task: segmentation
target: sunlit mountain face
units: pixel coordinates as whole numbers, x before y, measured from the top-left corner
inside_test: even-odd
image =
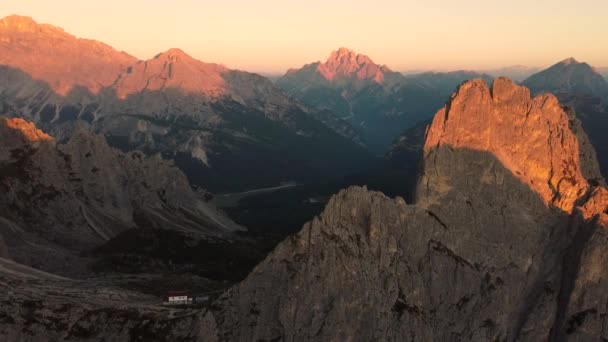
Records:
[[[372,158],[349,123],[331,113],[307,106],[289,97],[265,78],[258,75],[229,69],[221,65],[198,61],[179,49],[171,49],[148,60],[138,60],[97,41],[79,39],[55,27],[37,23],[26,17],[11,16],[3,19],[0,27],[3,81],[0,86],[7,105],[18,115],[33,121],[60,139],[67,139],[76,125],[85,125],[93,131],[104,134],[111,145],[125,151],[141,150],[148,154],[161,153],[165,158],[174,159],[193,184],[217,191],[225,191],[275,185],[287,181],[308,181],[336,177],[363,169]],[[250,171],[242,175],[243,168]]]

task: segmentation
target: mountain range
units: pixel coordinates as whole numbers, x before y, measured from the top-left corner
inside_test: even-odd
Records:
[[[444,104],[454,87],[466,80],[477,77],[491,78],[490,76],[464,71],[445,73],[424,73],[405,76],[386,67],[375,63],[367,56],[345,48],[341,48],[331,53],[327,61],[308,64],[298,69],[291,69],[275,83],[291,95],[312,106],[330,110],[351,123],[367,145],[373,152],[383,154],[398,135],[405,129],[411,127],[420,121],[427,120]]]
[[[10,16],[0,21],[0,92],[5,114],[23,117],[32,121],[61,141],[70,137],[76,123],[84,124],[93,131],[104,134],[111,145],[127,151],[140,150],[149,155],[159,153],[165,158],[175,160],[193,184],[215,191],[238,190],[255,186],[274,185],[282,181],[301,181],[338,176],[358,168],[371,159],[350,125],[329,112],[315,109],[292,99],[265,78],[258,75],[229,69],[221,65],[201,62],[178,49],[171,49],[148,60],[141,61],[99,42],[77,38],[56,27],[36,23],[29,17]],[[252,171],[243,175],[242,168]]]
[[[327,60],[290,70],[274,83],[262,76],[198,60],[179,49],[170,49],[144,61],[99,42],[78,38],[57,27],[37,23],[28,17],[10,16],[0,21],[0,341],[594,341],[607,339],[608,313],[608,183],[608,84],[598,69],[570,58],[530,75],[531,69],[517,66],[483,73],[463,71],[403,75],[345,47],[332,52]],[[160,298],[173,291],[192,296],[192,304],[165,305]],[[499,75],[512,73],[521,83]],[[338,183],[343,190],[328,196]]]
[[[219,296],[210,306],[197,309],[174,309],[173,315],[160,306],[145,306],[146,298],[115,289],[112,295],[130,299],[126,306],[89,291],[84,284],[74,284],[76,291],[64,287],[71,282],[1,260],[0,270],[12,284],[22,284],[8,298],[7,291],[0,291],[4,303],[0,307],[0,316],[9,323],[0,323],[3,336],[28,340],[45,337],[128,340],[133,336],[164,336],[168,339],[233,341],[238,340],[422,340],[592,340],[603,334],[608,282],[604,264],[608,255],[605,231],[608,227],[608,194],[593,149],[574,112],[564,108],[555,96],[548,94],[531,97],[530,90],[501,77],[490,86],[481,79],[465,82],[454,92],[446,106],[436,113],[425,137],[416,196],[413,204],[356,186],[342,191],[331,198],[323,213],[305,225],[299,233],[286,239],[243,280]],[[69,295],[83,297],[78,301],[66,302]],[[29,315],[20,315],[29,307]]]

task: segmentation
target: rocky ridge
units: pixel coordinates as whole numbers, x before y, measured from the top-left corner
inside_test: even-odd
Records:
[[[573,58],[568,58],[527,78],[522,83],[530,89],[533,93],[544,92],[549,92],[554,93],[558,96],[563,93],[579,95],[592,95],[598,97],[608,97],[608,82],[592,67],[588,63],[580,62]]]
[[[136,63],[137,59],[123,52],[117,51],[107,45],[97,41],[78,38],[66,32],[61,28],[46,24],[39,24],[28,17],[13,15],[0,19],[0,65],[10,65],[26,72],[34,79],[46,81],[55,92],[66,97],[78,87],[83,87],[91,93],[97,93],[103,88],[111,85],[119,73],[126,70],[130,64]],[[55,51],[51,55],[48,51]],[[71,61],[68,65],[65,60]]]
[[[179,49],[171,49],[147,60],[139,61],[100,42],[76,38],[60,29],[38,23],[27,17],[11,16],[4,19],[0,29],[0,115],[24,117],[62,142],[69,139],[76,127],[84,126],[95,132],[104,134],[112,146],[127,151],[139,150],[151,155],[158,153],[174,160],[193,184],[215,191],[233,191],[256,186],[270,186],[286,180],[303,180],[307,177],[320,178],[334,171],[339,174],[349,172],[371,157],[361,145],[362,141],[350,124],[327,111],[318,110],[293,99],[262,76],[227,68],[221,65],[198,61]],[[230,177],[231,168],[249,166],[249,161],[256,158],[274,172],[254,172],[234,183]],[[318,150],[319,145],[329,146],[321,156],[307,151]],[[290,154],[296,155],[290,167],[281,162]],[[324,163],[316,162],[324,157]]]
[[[126,230],[136,228],[159,228],[170,229],[202,238],[209,237],[227,237],[240,228],[211,206],[199,199],[190,187],[186,178],[179,170],[159,156],[147,157],[138,152],[123,154],[111,149],[102,136],[95,135],[83,128],[76,131],[69,141],[59,144],[49,136],[36,129],[34,125],[18,118],[12,119],[0,118],[0,131],[3,137],[0,150],[0,185],[2,192],[0,199],[0,232],[8,248],[8,255],[18,262],[57,273],[84,273],[84,261],[78,256],[79,252],[90,250]]]

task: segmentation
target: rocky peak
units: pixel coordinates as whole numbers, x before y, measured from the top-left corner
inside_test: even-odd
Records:
[[[535,74],[524,80],[523,84],[531,89],[533,93],[548,92],[552,92],[559,96],[563,94],[603,97],[608,97],[608,83],[598,71],[586,63],[578,61],[571,57],[555,64],[550,67]]]
[[[174,62],[182,61],[183,62],[195,62],[195,59],[182,50],[178,48],[170,48],[170,49],[155,56],[154,59],[168,60]]]
[[[62,33],[67,35],[63,29],[51,25],[45,24],[39,24],[30,17],[27,16],[11,15],[0,20],[0,30],[6,31],[19,32],[36,33],[49,32]]]
[[[451,150],[471,150],[490,154],[503,164],[505,168],[540,195],[547,205],[554,205],[567,212],[571,212],[578,200],[588,192],[590,187],[587,179],[602,179],[596,159],[587,137],[580,127],[580,123],[561,106],[555,96],[547,94],[531,98],[529,90],[505,78],[495,79],[491,89],[481,80],[474,80],[466,82],[459,87],[446,106],[437,113],[428,131],[424,148],[425,160],[425,173],[421,182],[425,184],[419,187],[425,199],[437,200],[450,186],[445,181],[450,175],[440,175],[433,172],[438,156],[447,157],[446,152],[436,152],[446,146]],[[482,175],[482,181],[491,175]]]
[[[93,40],[79,38],[67,33],[63,29],[49,25],[37,23],[30,17],[10,16],[0,20],[0,65],[19,70],[27,74],[36,80],[46,83],[54,91],[60,95],[65,96],[76,88],[83,88],[92,93],[97,93],[103,88],[112,84],[120,72],[138,60],[123,52],[118,51],[103,43]]]
[[[0,20],[0,27],[4,29],[15,30],[24,30],[29,31],[33,28],[38,26],[36,22],[30,17],[26,16],[10,15]]]
[[[343,47],[331,53],[331,54],[325,63],[320,63],[317,68],[324,78],[331,81],[337,78],[350,78],[358,80],[371,80],[378,83],[384,82],[384,72],[391,72],[388,68],[375,64],[367,55],[358,54],[353,51]]]
[[[580,64],[575,58],[571,57],[569,57],[560,62],[559,64],[566,65],[576,64]]]
[[[330,55],[325,64],[339,67],[339,66],[355,64],[354,65],[370,64],[374,64],[372,60],[367,56],[362,54],[358,54],[354,51],[344,47],[342,47],[337,50],[333,51]]]
[[[226,89],[222,74],[229,69],[221,65],[212,63],[205,63],[190,56],[180,49],[172,48],[148,60],[139,62],[128,69],[121,75],[115,87],[120,98],[125,98],[129,95],[146,91],[158,91],[171,88],[180,90],[186,93],[193,93],[216,97],[225,93]]]

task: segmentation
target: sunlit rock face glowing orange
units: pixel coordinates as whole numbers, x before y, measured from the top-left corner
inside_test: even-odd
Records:
[[[53,139],[51,136],[36,128],[36,126],[32,123],[20,118],[14,118],[10,119],[4,118],[0,118],[0,130],[3,134],[2,135],[2,139],[7,139],[9,130],[13,130],[16,134],[17,133],[22,137],[29,142],[36,142],[52,140]]]
[[[137,61],[137,59],[123,52],[118,51],[103,43],[93,40],[81,39],[67,33],[63,29],[45,24],[39,24],[28,17],[17,16],[13,15],[0,20],[0,65],[4,65],[18,69],[28,74],[33,78],[48,83],[55,92],[61,95],[67,95],[75,86],[82,86],[95,95],[105,87],[112,85],[119,74]]]
[[[437,113],[428,131],[424,151],[426,160],[440,146],[448,146],[453,149],[466,149],[490,153],[518,178],[536,192],[549,205],[553,205],[567,212],[572,212],[578,200],[584,196],[590,188],[587,178],[601,178],[596,162],[587,163],[587,159],[595,159],[594,151],[589,153],[580,149],[589,142],[583,132],[576,132],[577,124],[560,105],[557,99],[549,94],[531,98],[529,90],[505,78],[498,78],[490,89],[483,80],[469,81],[460,86],[446,106]]]
[[[318,71],[328,80],[332,80],[338,77],[353,77],[359,80],[372,80],[378,83],[382,83],[384,80],[384,74],[382,66],[377,65],[367,56],[361,54],[357,54],[353,51],[346,48],[340,48],[332,53],[326,62],[318,66]]]
[[[54,140],[51,136],[36,128],[35,124],[19,118],[8,119],[0,116],[0,163],[7,160],[10,160],[15,152],[30,149],[36,149],[45,143],[49,143],[54,144]]]
[[[387,73],[393,73],[388,67],[375,64],[368,56],[356,53],[346,48],[341,48],[332,52],[329,57],[325,62],[319,62],[307,65],[300,69],[289,69],[286,75],[304,72],[310,72],[315,73],[325,80],[330,82],[344,80],[371,81],[379,84],[385,81]]]
[[[203,94],[212,97],[217,97],[226,93],[226,86],[222,73],[227,72],[227,68],[221,65],[198,61],[179,49],[174,48],[158,55],[151,59],[134,64],[121,74],[115,85],[116,91],[120,99],[141,91],[156,91],[174,88],[187,93]]]

